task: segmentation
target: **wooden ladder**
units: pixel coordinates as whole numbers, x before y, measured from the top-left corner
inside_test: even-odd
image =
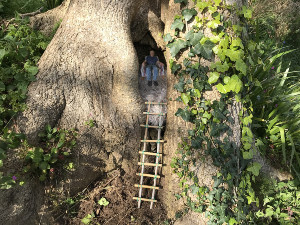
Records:
[[[153,203],[158,201],[156,200],[155,199],[155,191],[159,189],[160,188],[156,186],[157,182],[157,179],[161,177],[158,174],[158,167],[162,167],[162,164],[159,163],[159,159],[162,159],[162,155],[160,151],[161,143],[164,143],[164,140],[160,140],[161,136],[161,129],[164,127],[162,126],[163,120],[163,116],[167,115],[164,113],[150,113],[151,105],[165,105],[168,103],[154,102],[146,102],[144,103],[149,106],[147,112],[142,113],[146,115],[146,125],[141,125],[141,127],[145,127],[145,131],[144,140],[140,140],[143,144],[143,150],[138,153],[142,155],[142,162],[139,162],[138,165],[141,165],[141,173],[137,173],[137,175],[141,177],[140,180],[140,184],[134,184],[136,185],[134,186],[139,188],[139,192],[138,197],[134,197],[132,198],[138,201],[138,208],[142,207],[141,206],[141,201],[146,201],[151,202],[150,207],[151,210],[153,207]],[[158,131],[158,135],[157,140],[147,140],[148,134],[148,128],[156,128]],[[160,116],[159,121],[159,125],[157,126],[150,126],[149,123],[149,115],[153,115]],[[146,151],[147,143],[150,143],[148,142],[153,142],[157,143],[157,149],[156,153],[152,152],[148,152]],[[143,198],[142,197],[142,190],[143,188],[152,189],[152,195],[151,199]],[[143,178],[146,177],[150,177],[154,178],[153,186],[145,185],[143,185]],[[144,170],[145,166],[150,166],[154,167],[154,174],[144,174]],[[156,156],[155,159],[155,163],[145,163],[145,156]]]

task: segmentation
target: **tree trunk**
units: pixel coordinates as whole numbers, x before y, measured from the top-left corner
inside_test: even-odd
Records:
[[[140,120],[142,104],[138,89],[138,62],[136,54],[131,38],[131,23],[142,1],[128,0],[89,0],[85,1],[75,0],[66,0],[62,6],[49,12],[37,16],[33,22],[36,26],[44,21],[47,24],[39,27],[51,27],[62,14],[63,20],[57,32],[39,62],[39,71],[36,81],[29,86],[27,105],[27,110],[18,117],[17,123],[21,132],[25,133],[32,144],[38,144],[38,135],[44,128],[48,124],[68,129],[75,128],[79,130],[78,145],[74,154],[76,170],[64,178],[65,182],[61,182],[62,187],[66,181],[70,190],[64,190],[73,195],[84,188],[93,181],[100,178],[104,173],[121,167],[124,172],[130,174],[134,177],[136,170],[138,151],[140,143]],[[24,200],[22,204],[17,201],[12,201],[11,206],[27,208],[23,210],[17,210],[13,216],[5,217],[5,224],[37,224],[36,212],[40,210],[40,205],[29,211]],[[18,189],[9,190],[1,193],[2,201],[11,201],[8,197],[22,198],[26,188],[32,206],[36,204],[35,197],[35,188],[30,184],[17,194]],[[97,125],[89,130],[84,124],[92,118]],[[0,214],[13,215],[13,207],[11,209],[1,208]],[[61,14],[55,15],[55,10]],[[49,21],[49,14],[53,16]]]

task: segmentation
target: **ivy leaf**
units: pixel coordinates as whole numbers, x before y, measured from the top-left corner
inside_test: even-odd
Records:
[[[184,84],[185,86],[184,78],[181,78],[179,82],[178,83],[174,85],[174,87],[177,91],[182,92],[184,91]]]
[[[224,50],[224,52],[226,55],[227,56],[231,59],[229,60],[235,61],[235,62],[243,57],[244,52],[242,50],[238,50],[228,49],[226,50]]]
[[[208,82],[210,84],[212,84],[218,81],[220,74],[217,72],[211,72],[209,77]]]
[[[178,30],[182,31],[184,27],[184,23],[183,23],[181,18],[177,18],[177,20],[176,18],[171,26],[171,30],[173,30],[180,29]]]
[[[243,158],[246,159],[252,159],[253,157],[253,152],[252,151],[246,152],[247,151],[243,152]]]
[[[5,85],[1,80],[0,83],[0,91],[5,91]]]
[[[262,167],[260,163],[254,162],[251,166],[247,168],[247,171],[251,172],[256,176],[260,175],[259,174],[259,172],[261,168]]]
[[[174,0],[175,3],[182,3],[187,4],[188,0]]]
[[[207,7],[211,4],[210,3],[205,1],[198,1],[196,5],[199,9],[200,11],[200,13]]]
[[[29,65],[28,61],[27,63],[24,64],[24,67],[25,71],[29,73],[29,74],[33,76],[37,74],[39,70],[38,71],[38,67]]]
[[[198,187],[195,185],[191,185],[190,187],[192,191],[192,192],[194,195],[197,194],[198,190],[199,192],[199,187]]]
[[[238,223],[235,219],[236,218],[230,218],[229,223],[229,225],[239,224]],[[215,0],[215,1],[216,1],[217,0]]]
[[[207,23],[207,27],[214,29],[215,29],[222,23],[218,20],[212,20]]]
[[[234,40],[233,38],[231,45],[230,44],[230,49],[234,49],[236,47],[241,47],[239,48],[244,49],[244,45],[242,44],[242,40],[239,38],[235,38]]]
[[[223,78],[224,83],[227,84],[229,83],[230,79],[230,77],[226,76]]]
[[[173,58],[174,57],[175,57],[181,49],[185,48],[186,46],[186,41],[182,40],[183,39],[179,39],[175,41],[172,43],[170,43],[166,46],[170,48],[170,52]]]
[[[216,84],[216,87],[220,93],[225,94],[228,92],[225,88],[226,87],[222,84],[220,82],[217,86]]]
[[[183,14],[184,18],[187,22],[191,19],[192,19],[193,16],[197,15],[197,11],[194,9],[185,9],[182,11],[182,16]]]
[[[211,68],[214,69],[216,68],[218,72],[224,73],[224,72],[228,71],[229,67],[229,66],[225,60],[224,64],[221,64],[223,63],[219,61],[213,64],[211,64]]]
[[[190,121],[190,112],[187,110],[186,109],[184,110],[180,108],[179,108],[175,114],[177,116],[179,116],[184,120],[188,122]]]
[[[175,62],[171,59],[170,61],[170,66],[172,74],[175,74],[180,68],[181,70],[182,65],[181,67],[181,64],[178,64]],[[171,61],[172,60],[172,63]]]
[[[192,30],[188,32],[185,37],[186,39],[187,40],[188,40],[191,45],[194,46],[200,42],[200,41],[204,36],[205,35],[201,32],[198,32],[196,33]]]
[[[219,6],[222,1],[223,0],[214,0],[216,6]]]
[[[0,60],[2,60],[6,54],[6,50],[4,49],[0,49]]]
[[[236,69],[241,72],[242,72],[242,74],[246,75],[247,71],[247,67],[243,60],[242,59],[238,59],[236,62]]]
[[[274,210],[272,208],[268,207],[266,210],[265,216],[267,217],[271,217],[274,213]]]
[[[169,32],[168,34],[164,35],[163,39],[165,43],[166,41],[167,43],[173,40],[172,36],[171,36]]]
[[[230,90],[231,90],[236,93],[239,93],[243,86],[243,83],[242,82],[237,75],[233,75],[230,79],[229,83],[228,83]]]
[[[211,59],[212,55],[212,49],[215,45],[214,43],[208,40],[202,45],[203,44],[199,43],[193,48],[193,51],[194,53],[199,55],[200,53],[204,58],[208,59]]]
[[[252,10],[246,8],[248,7],[244,6],[242,8],[242,13],[243,13],[245,18],[250,19],[252,18]]]
[[[188,104],[190,100],[190,96],[184,93],[181,93],[181,98],[184,104],[187,105]]]

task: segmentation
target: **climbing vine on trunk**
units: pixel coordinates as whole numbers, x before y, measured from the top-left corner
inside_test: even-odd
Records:
[[[246,23],[252,18],[252,10],[244,6],[240,8],[227,5],[221,0],[194,0],[195,6],[191,8],[186,7],[188,1],[182,0],[175,0],[175,3],[182,4],[183,8],[180,15],[175,16],[171,29],[175,30],[175,35],[166,34],[164,38],[173,58],[170,62],[170,67],[173,74],[178,77],[179,81],[174,87],[181,94],[176,100],[184,103],[185,108],[179,108],[176,114],[184,120],[193,124],[193,129],[188,131],[188,137],[178,144],[178,157],[174,158],[171,165],[181,180],[180,185],[183,192],[175,197],[179,198],[185,197],[188,205],[192,210],[199,212],[205,212],[210,224],[247,224],[254,221],[259,217],[253,209],[259,207],[259,201],[252,186],[262,167],[260,163],[254,161],[253,157],[256,152],[255,139],[251,130],[253,106],[248,94],[251,86],[257,86],[257,82],[249,72],[249,66],[254,65],[251,55],[256,48],[255,42],[247,39]],[[214,183],[211,188],[199,185],[196,170],[190,169],[196,166],[196,161],[207,156],[211,157],[215,166],[219,168],[219,172],[213,177]],[[205,97],[204,92],[213,90],[213,86],[220,94],[220,99],[211,101]],[[179,63],[176,57],[188,50],[183,63]],[[211,61],[210,66],[204,66],[200,64],[200,58]],[[212,35],[204,35],[203,31],[209,29]],[[192,17],[195,21],[190,27],[187,26]],[[235,17],[240,17],[237,24],[231,20]],[[288,218],[288,214],[283,214],[280,218]],[[203,17],[197,17],[201,13]],[[235,131],[238,124],[238,132]],[[204,149],[203,153],[199,149]],[[266,66],[272,66],[272,63]]]

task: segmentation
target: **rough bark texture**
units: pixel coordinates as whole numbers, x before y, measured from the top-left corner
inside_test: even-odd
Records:
[[[76,170],[64,178],[68,184],[70,195],[74,194],[81,190],[94,180],[102,176],[106,172],[121,166],[125,172],[134,174],[133,166],[137,164],[137,152],[140,137],[139,120],[142,104],[138,89],[138,62],[131,38],[130,25],[134,15],[140,5],[139,1],[127,0],[120,1],[72,0],[66,2],[60,7],[44,14],[38,15],[33,21],[40,21],[34,27],[47,30],[59,17],[64,14],[61,25],[39,62],[39,72],[36,81],[31,84],[29,88],[27,103],[28,109],[18,117],[18,128],[26,134],[30,142],[34,144],[38,142],[38,134],[47,124],[54,125],[64,128],[75,128],[79,130],[78,146],[75,153],[76,165]],[[27,207],[28,202],[11,201],[12,208],[2,209],[1,214],[14,215],[14,217],[3,217],[5,224],[35,224],[40,204],[34,211]],[[30,185],[21,189],[20,193],[17,189],[7,191],[1,199],[8,200],[13,195],[15,199],[22,198],[24,193],[28,193],[28,199],[33,208],[36,203],[35,195],[36,189]],[[91,129],[87,129],[84,123],[90,119],[94,119],[97,125]],[[18,206],[27,210],[15,210]],[[45,21],[45,27],[41,24]],[[33,219],[27,221],[28,217]]]

